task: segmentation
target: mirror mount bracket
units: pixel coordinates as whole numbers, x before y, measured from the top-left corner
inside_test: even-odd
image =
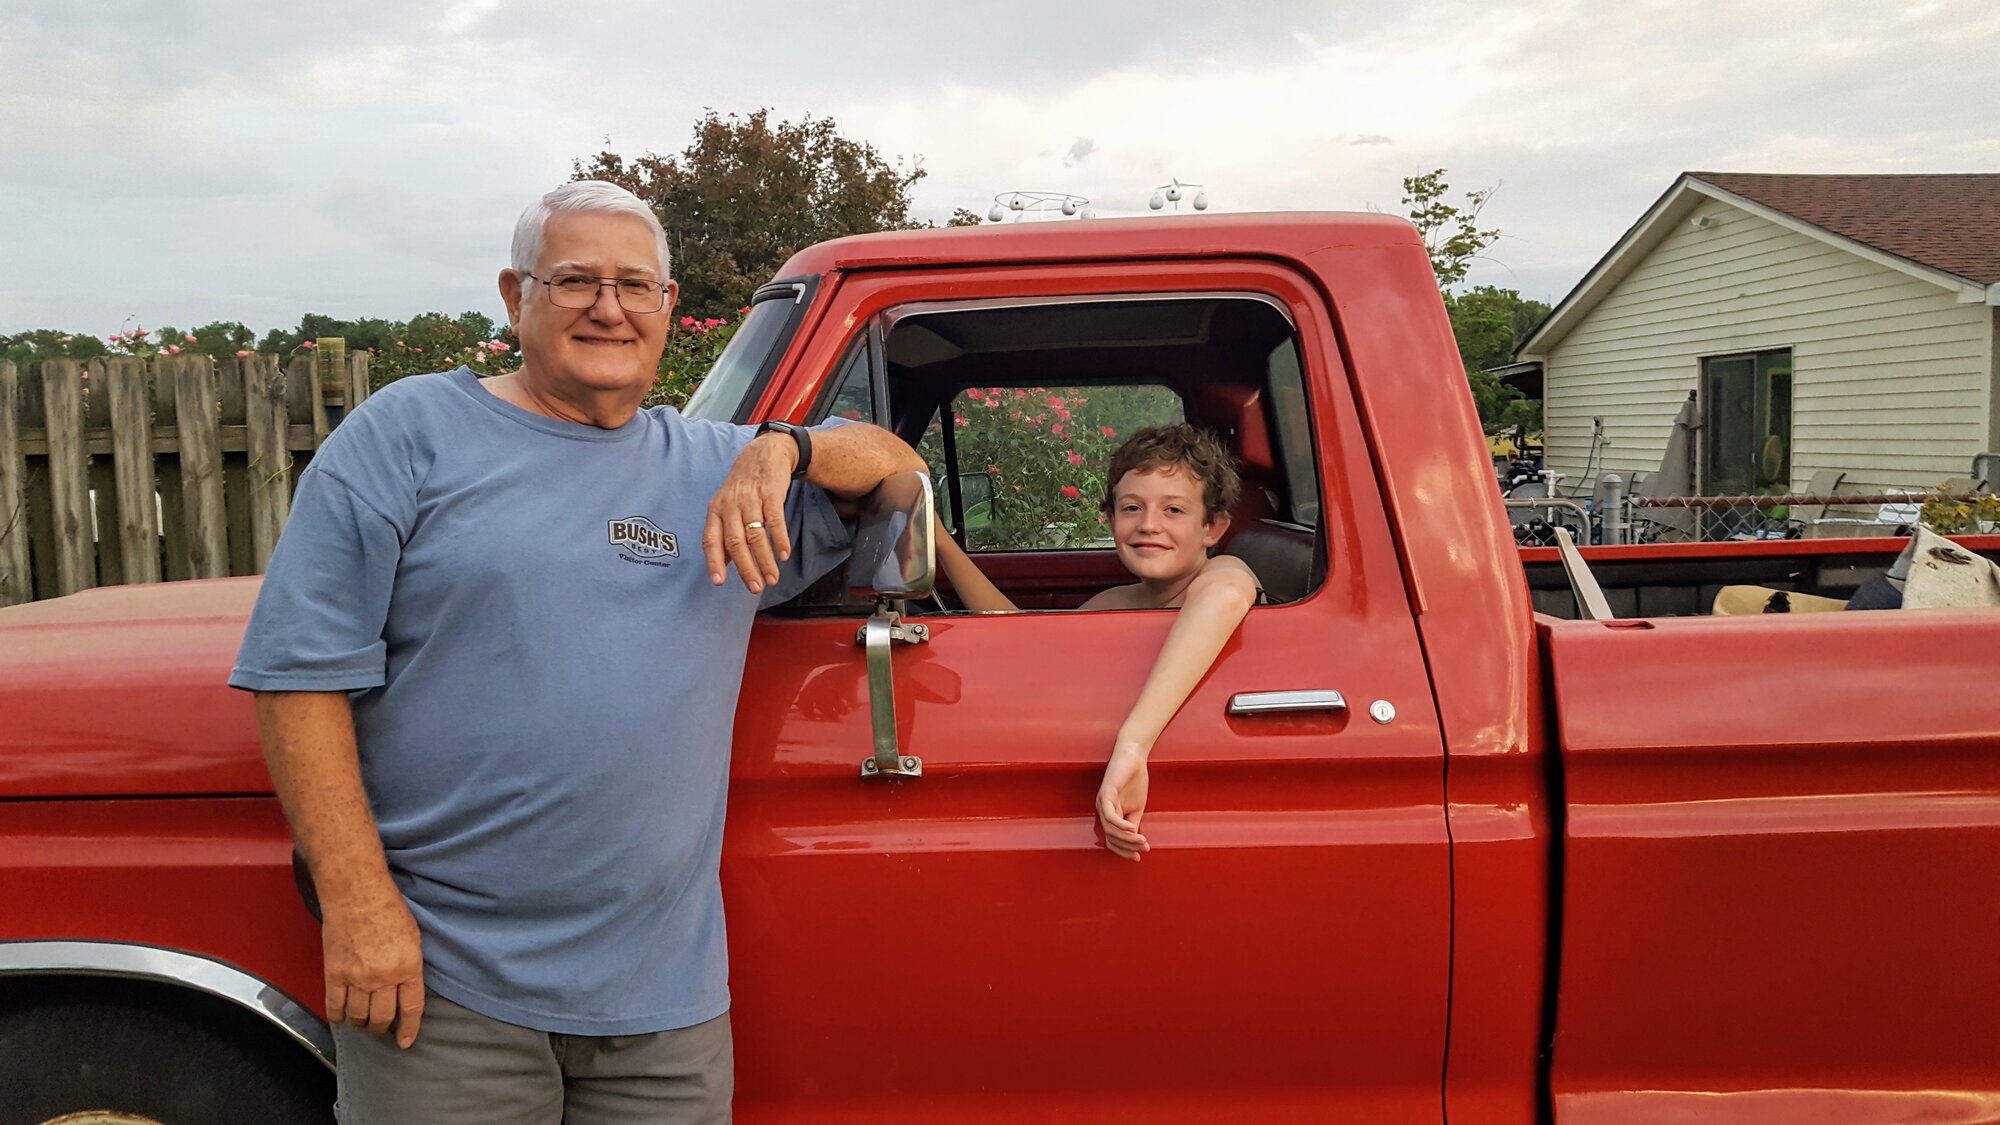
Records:
[[[860,773],[863,778],[883,776],[913,777],[922,776],[922,760],[917,756],[900,754],[897,732],[891,655],[894,643],[923,644],[930,640],[927,624],[904,621],[904,601],[878,596],[874,613],[857,629],[856,642],[865,649],[873,730],[874,754],[861,762]]]

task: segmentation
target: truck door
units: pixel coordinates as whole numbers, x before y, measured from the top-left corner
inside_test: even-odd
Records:
[[[823,589],[760,619],[751,644],[737,725],[723,874],[731,938],[740,1113],[744,1121],[1284,1120],[1398,1122],[1440,1120],[1449,966],[1450,891],[1440,735],[1411,611],[1325,302],[1293,272],[1269,263],[1211,262],[907,272],[846,278],[829,297],[821,329],[771,395],[774,416],[802,419],[837,412],[878,419],[936,456],[951,432],[958,480],[938,482],[980,565],[1029,612],[998,617],[910,607],[929,637],[893,653],[900,753],[922,759],[920,777],[862,777],[871,748],[870,690],[856,628],[870,608]],[[1093,799],[1110,745],[1171,625],[1171,611],[1062,611],[1124,577],[1096,522],[1091,472],[1128,426],[1181,417],[1218,431],[1242,460],[1247,484],[1230,540],[1281,603],[1257,606],[1154,748],[1146,829],[1155,849],[1137,864],[1116,860],[1096,839]]]

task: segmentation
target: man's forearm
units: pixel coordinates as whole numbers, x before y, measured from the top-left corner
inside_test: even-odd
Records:
[[[834,495],[850,498],[862,496],[872,490],[885,478],[896,473],[910,470],[928,472],[927,463],[913,449],[887,430],[863,422],[827,428],[812,432],[813,454],[806,479]]]
[[[257,692],[256,704],[266,763],[295,838],[310,867],[323,909],[330,913],[400,895],[390,879],[382,846],[361,780],[350,703],[342,692]]]

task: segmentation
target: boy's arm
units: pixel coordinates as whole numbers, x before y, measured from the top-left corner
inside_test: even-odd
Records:
[[[948,533],[941,521],[934,518],[934,540],[937,560],[962,604],[968,609],[980,612],[1018,612],[1018,608],[990,581]]]
[[[1234,557],[1222,556],[1211,560],[1190,586],[1154,666],[1125,722],[1121,726],[1096,801],[1108,848],[1119,857],[1135,860],[1150,846],[1139,828],[1147,797],[1147,761],[1156,739],[1215,661],[1222,648],[1257,599],[1256,578],[1249,568]]]

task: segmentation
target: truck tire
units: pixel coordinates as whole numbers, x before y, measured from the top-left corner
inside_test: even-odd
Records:
[[[79,986],[0,1006],[0,1125],[82,1125],[252,1125],[332,1123],[332,1075],[302,1050],[226,1003],[178,990],[147,989],[132,997],[77,980]]]

